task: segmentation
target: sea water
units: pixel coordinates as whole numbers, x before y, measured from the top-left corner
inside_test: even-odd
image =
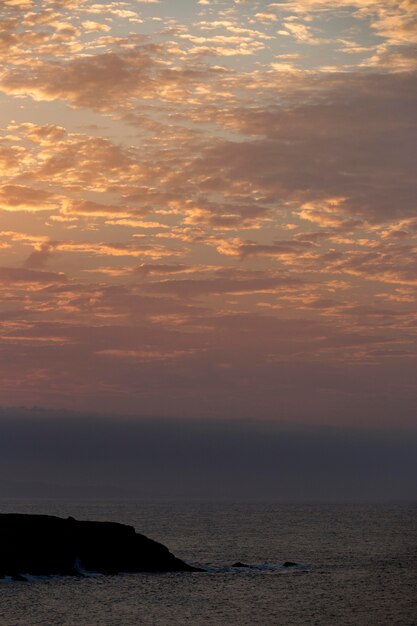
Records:
[[[109,576],[38,578],[25,582],[0,581],[0,626],[126,626],[149,625],[174,626],[193,625],[238,626],[242,625],[321,626],[417,626],[417,503],[372,505],[356,504],[250,504],[111,502],[2,501],[0,503],[0,512],[40,513],[88,519],[117,521],[135,526],[137,531],[165,544],[177,556],[192,564],[203,567],[208,571],[201,573],[150,574]],[[253,566],[249,568],[232,568],[237,560]],[[282,567],[285,561],[297,562],[297,567]]]

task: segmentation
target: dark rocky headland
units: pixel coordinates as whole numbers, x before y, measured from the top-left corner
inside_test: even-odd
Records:
[[[24,579],[24,575],[79,575],[83,572],[96,572],[104,574],[147,572],[188,572],[199,571],[171,554],[165,546],[137,533],[132,526],[112,522],[78,521],[71,517],[67,519],[46,515],[0,514],[0,578],[10,576],[17,580]]]

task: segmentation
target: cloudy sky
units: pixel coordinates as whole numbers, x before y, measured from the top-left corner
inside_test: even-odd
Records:
[[[346,426],[414,427],[417,398],[416,337],[417,231],[416,165],[417,161],[417,0],[291,0],[279,2],[248,0],[142,0],[98,2],[88,0],[3,0],[1,9],[0,254],[0,404],[151,417],[257,419]]]

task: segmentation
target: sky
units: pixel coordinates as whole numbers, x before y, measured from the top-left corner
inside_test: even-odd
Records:
[[[223,420],[300,425],[309,428],[369,429],[373,432],[396,428],[415,431],[417,398],[416,336],[417,330],[417,177],[417,0],[291,0],[278,2],[239,0],[142,0],[97,2],[90,0],[2,0],[1,8],[0,133],[0,405],[13,417],[12,407],[39,407],[60,420],[65,411],[102,415],[179,420],[207,425]]]
[[[44,502],[65,500],[69,511],[74,500],[127,500],[175,502],[181,501],[319,503],[350,503],[415,502],[417,494],[417,431],[300,425],[265,420],[231,420],[203,419],[107,417],[62,411],[9,408],[0,411],[0,511],[8,512],[11,500],[15,511],[17,501],[23,513],[28,500],[32,502],[31,512],[50,512]]]

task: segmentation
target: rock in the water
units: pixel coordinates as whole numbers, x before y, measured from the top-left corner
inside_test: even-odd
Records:
[[[232,567],[241,568],[250,568],[251,566],[247,564],[243,563],[239,561],[233,564]]]
[[[288,561],[287,561],[283,563],[283,567],[293,567],[297,566],[297,563]]]
[[[44,515],[0,514],[0,577],[11,576],[16,580],[25,574],[40,575],[78,575],[80,571],[89,571],[110,574],[125,572],[186,572],[199,571],[172,555],[165,546],[135,532],[134,527],[112,522],[78,521],[71,517],[67,519]]]

